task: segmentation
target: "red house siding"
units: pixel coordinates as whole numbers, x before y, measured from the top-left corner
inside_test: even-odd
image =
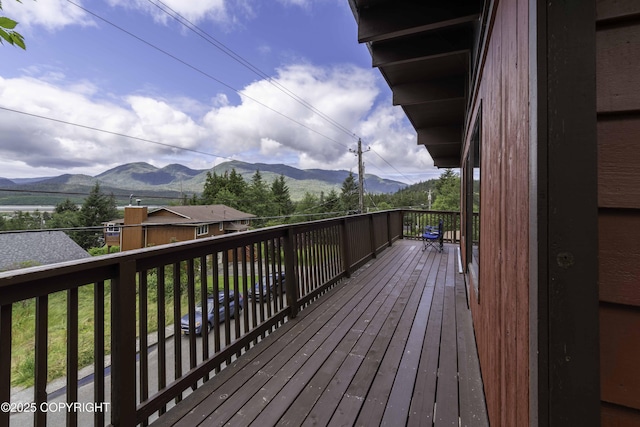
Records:
[[[600,333],[600,370],[602,406],[601,419],[603,426],[640,426],[640,302],[640,200],[640,88],[640,3],[632,0],[607,0],[597,2],[597,64],[598,152],[599,259]]]
[[[474,115],[467,127],[465,154],[468,149],[472,131],[477,120],[481,120],[481,226],[479,288],[478,296],[471,285],[471,305],[490,421],[493,426],[527,425],[529,421],[529,319],[528,262],[529,198],[528,181],[529,159],[528,56],[528,1],[507,0],[499,2],[488,38],[484,63],[480,71],[481,78],[478,91],[473,100]],[[477,116],[482,103],[482,117]]]

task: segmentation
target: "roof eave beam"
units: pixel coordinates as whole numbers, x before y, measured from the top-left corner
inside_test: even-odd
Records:
[[[386,41],[401,37],[416,35],[422,33],[449,28],[477,21],[481,15],[473,14],[437,22],[433,22],[426,24],[397,29],[389,28],[388,21],[382,20],[379,22],[373,23],[365,19],[361,21],[361,25],[358,26],[358,41],[361,43]]]
[[[464,76],[447,78],[415,83],[401,84],[393,87],[393,105],[410,105],[444,100],[465,98],[465,80]]]

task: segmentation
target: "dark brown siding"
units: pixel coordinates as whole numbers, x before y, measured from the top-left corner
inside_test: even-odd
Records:
[[[158,227],[147,227],[147,246],[151,246],[191,240],[195,239],[195,229],[192,227],[185,227],[162,226]]]
[[[623,426],[640,425],[640,310],[640,48],[640,2],[633,0],[603,0],[597,2],[597,95],[598,117],[598,193],[599,215],[599,264],[601,393],[602,405],[601,420],[603,426]]]
[[[481,226],[479,291],[477,296],[471,285],[471,305],[490,421],[492,426],[528,425],[529,419],[529,295],[528,291],[529,175],[528,44],[528,2],[519,0],[499,1],[488,44],[478,92],[474,100],[474,115],[482,103],[481,162]],[[469,130],[466,135],[467,149],[475,118],[468,124]]]

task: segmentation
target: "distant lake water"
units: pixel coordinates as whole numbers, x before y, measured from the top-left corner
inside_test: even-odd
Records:
[[[33,212],[37,211],[42,212],[52,212],[55,210],[55,206],[41,205],[0,205],[0,213],[11,213],[16,211],[29,212]],[[120,210],[124,210],[124,206],[118,206],[117,209]],[[150,211],[153,207],[149,207]]]
[[[37,205],[0,205],[0,212],[12,212],[16,211],[29,212],[35,212],[36,210],[42,212],[52,212],[55,210],[55,206]]]

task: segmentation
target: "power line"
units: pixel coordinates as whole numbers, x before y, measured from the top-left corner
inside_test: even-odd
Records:
[[[76,123],[50,117],[22,111],[6,107],[0,105],[0,109],[11,112],[46,120],[68,125],[117,136],[140,141],[189,152],[218,158],[222,158],[230,160],[234,160],[233,158],[221,155],[188,148],[138,137],[116,132],[98,128],[91,126]]]
[[[221,80],[181,59],[167,51],[123,28],[101,16],[70,0],[66,0],[71,4],[75,6],[89,14],[121,31],[133,38],[167,56],[179,62],[189,68],[231,90],[235,92],[242,97],[253,101],[265,108],[298,125],[343,147],[348,148],[338,141],[285,114],[246,94]]]
[[[267,81],[275,87],[313,112],[335,127],[351,137],[361,139],[356,133],[345,127],[281,84],[230,48],[184,17],[165,3],[160,0],[155,3],[151,0],[147,1],[184,26],[242,65]],[[293,122],[347,149],[347,146],[332,138],[274,109],[220,80],[164,50],[141,38],[101,16],[71,1],[66,1],[117,29],[164,54],[213,80],[244,97],[251,100]],[[403,174],[378,153],[376,153],[384,162],[410,182],[415,183],[412,179]]]
[[[355,134],[326,115],[267,75],[248,61],[187,20],[165,4],[158,1],[177,16],[172,15],[166,10],[152,2],[150,2],[180,22],[192,31],[199,35],[246,67],[250,69],[293,98],[307,107],[342,131],[353,137]],[[70,0],[66,0],[71,4],[141,42],[226,87],[243,97],[251,100],[302,127],[347,149],[349,148],[340,142],[324,134],[289,116],[274,109],[211,75],[125,29],[95,13]],[[175,145],[98,128],[93,126],[81,124],[0,106],[0,109],[20,114],[108,134],[154,144],[188,152],[225,159],[234,160],[233,158],[214,153],[210,153],[199,150],[182,147]],[[379,154],[375,154],[402,176],[410,182],[414,181],[404,175]],[[198,29],[203,35],[195,31],[192,27]],[[180,19],[189,23],[191,27],[185,24]]]
[[[307,108],[338,129],[353,138],[357,138],[354,132],[324,113],[283,85],[246,59],[180,14],[165,3],[160,0],[156,3],[151,0],[146,0],[150,3],[178,22],[186,28],[190,30],[231,58],[260,77],[264,79],[279,90],[300,104]]]

